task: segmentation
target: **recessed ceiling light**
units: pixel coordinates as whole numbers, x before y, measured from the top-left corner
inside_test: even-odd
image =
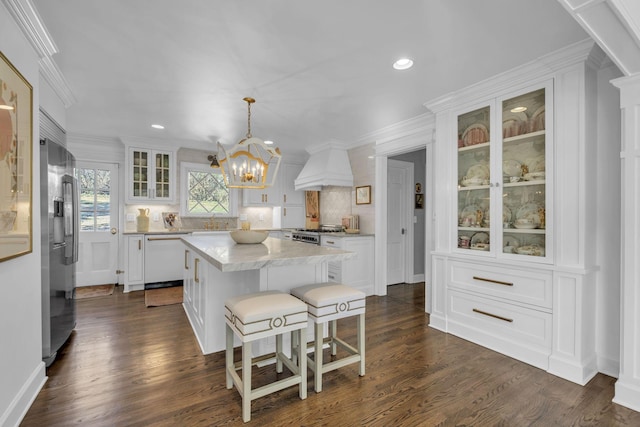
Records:
[[[0,110],[12,110],[15,108],[12,106],[8,105],[0,104]]]
[[[163,125],[157,124],[152,124],[151,127],[157,129],[164,129],[165,127]]]
[[[520,107],[516,107],[510,110],[511,112],[516,113],[523,112],[527,110],[527,107],[521,106]]]
[[[411,68],[413,64],[412,60],[408,58],[402,58],[398,60],[393,64],[393,68],[397,70],[405,70]]]
[[[274,142],[270,140],[266,140],[263,142],[267,145],[272,145]]]

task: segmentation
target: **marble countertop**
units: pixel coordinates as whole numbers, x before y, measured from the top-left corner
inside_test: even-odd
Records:
[[[223,272],[250,270],[280,266],[321,263],[346,260],[355,256],[354,252],[346,251],[282,239],[268,238],[261,244],[236,244],[227,233],[216,235],[200,235],[184,236],[180,239],[190,248],[197,252],[200,256]]]

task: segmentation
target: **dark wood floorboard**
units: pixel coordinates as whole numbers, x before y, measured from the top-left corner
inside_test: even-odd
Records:
[[[313,376],[309,375],[308,398],[302,402],[295,387],[253,401],[251,425],[266,426],[559,426],[640,426],[640,414],[612,403],[615,379],[599,374],[584,387],[577,385],[505,356],[428,327],[428,317],[424,312],[424,285],[400,285],[390,286],[387,297],[367,297],[366,332],[366,376],[359,378],[356,364],[325,374],[322,394],[313,392]],[[202,355],[181,305],[145,308],[143,292],[124,294],[119,286],[112,296],[77,301],[78,312],[77,327],[56,361],[48,370],[49,379],[23,420],[22,426],[242,426],[240,399],[237,391],[225,389],[224,354]],[[342,319],[338,328],[348,341],[355,339],[355,319]],[[255,383],[261,384],[276,377],[271,366],[255,369]]]

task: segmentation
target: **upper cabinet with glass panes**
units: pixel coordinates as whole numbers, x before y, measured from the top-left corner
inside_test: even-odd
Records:
[[[152,201],[170,203],[175,202],[176,190],[175,153],[171,151],[163,151],[134,147],[129,147],[127,151],[127,177],[126,184],[127,202],[131,203],[148,202]]]
[[[486,105],[457,114],[456,130],[457,136],[457,214],[455,235],[457,251],[464,251],[475,255],[544,261],[550,260],[550,240],[549,236],[551,200],[547,187],[549,180],[550,160],[547,154],[551,152],[550,114],[552,85],[546,86],[489,101]]]

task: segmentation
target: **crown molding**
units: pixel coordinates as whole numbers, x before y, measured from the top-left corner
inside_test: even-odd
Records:
[[[51,56],[58,52],[57,47],[43,23],[35,7],[30,0],[3,0],[3,2],[26,37],[41,58]]]
[[[358,140],[354,146],[362,145],[373,142],[377,144],[383,144],[388,142],[413,136],[424,135],[431,135],[431,131],[435,128],[435,115],[431,111],[409,119],[399,122],[362,136]]]
[[[2,0],[20,29],[31,44],[40,58],[39,63],[40,74],[49,84],[61,100],[66,108],[77,102],[66,80],[57,66],[51,57],[59,51],[54,41],[37,11],[31,0]]]

